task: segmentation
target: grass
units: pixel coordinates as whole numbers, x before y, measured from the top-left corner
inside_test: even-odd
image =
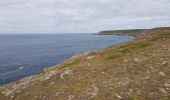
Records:
[[[122,57],[124,54],[133,52],[135,50],[147,47],[148,46],[150,45],[148,43],[138,42],[137,42],[132,44],[127,44],[122,46],[117,49],[118,50],[112,53],[112,54],[107,57],[107,59],[116,59]]]
[[[146,34],[138,37],[134,40],[123,44],[124,45],[118,45],[107,48],[103,50],[90,52],[86,55],[79,56],[68,60],[47,70],[41,72],[37,74],[37,78],[43,76],[45,72],[52,71],[56,71],[57,73],[56,75],[45,81],[32,81],[29,87],[25,89],[21,88],[20,92],[12,94],[14,96],[13,100],[40,100],[44,99],[55,100],[57,99],[62,100],[67,100],[71,96],[73,96],[73,100],[87,99],[88,97],[92,97],[92,100],[117,100],[116,94],[120,96],[126,100],[149,100],[154,98],[154,100],[169,100],[170,94],[162,93],[159,90],[159,88],[165,88],[164,83],[169,83],[170,67],[169,69],[170,63],[170,58],[169,54],[170,42],[169,35],[170,37],[170,30],[165,32],[165,29],[153,29]],[[0,89],[0,100],[11,100],[6,97],[2,93],[5,89],[9,89],[16,85],[21,83],[17,82],[6,85],[4,89]],[[60,76],[67,68],[73,72],[70,74],[64,75],[64,79],[61,79]],[[147,59],[139,62],[134,62],[134,58],[143,56]],[[123,95],[124,93],[127,94],[130,89],[134,90],[134,92],[128,95]],[[163,60],[168,62],[165,66],[160,66]],[[158,72],[162,72],[167,75],[164,77],[160,76]],[[91,59],[87,59],[87,57],[96,55]],[[167,49],[161,49],[163,44]],[[97,87],[98,91],[96,92],[93,86]],[[55,95],[60,91],[59,95]],[[149,95],[153,93],[155,95]],[[38,98],[33,98],[36,96]],[[126,62],[123,60],[126,59]],[[146,77],[150,77],[146,79]]]

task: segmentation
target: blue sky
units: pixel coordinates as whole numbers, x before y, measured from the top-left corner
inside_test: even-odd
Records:
[[[170,0],[0,0],[0,33],[76,33],[97,32],[103,30],[117,29],[138,28],[149,28],[163,26],[170,26]]]

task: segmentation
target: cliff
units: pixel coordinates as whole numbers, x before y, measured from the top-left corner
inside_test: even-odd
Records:
[[[143,32],[150,30],[148,29],[130,29],[128,30],[117,30],[103,31],[99,32],[98,35],[120,35],[131,36],[135,36],[135,37],[139,35],[140,34],[145,33]]]
[[[106,48],[105,49],[82,54],[73,56],[73,57],[55,66],[48,68],[34,76],[30,76],[16,82],[5,85],[0,88],[0,100],[169,100],[170,98],[170,28],[166,27],[167,28],[161,28],[151,29],[138,36],[133,40]]]

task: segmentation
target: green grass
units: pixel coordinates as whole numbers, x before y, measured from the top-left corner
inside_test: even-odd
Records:
[[[116,51],[112,53],[112,54],[107,57],[107,59],[114,59],[119,58],[124,55],[124,54],[129,53],[133,51],[141,48],[144,48],[150,45],[148,43],[138,42],[137,43],[129,44],[122,46]]]
[[[121,57],[122,54],[118,53],[113,53],[113,54],[107,57],[107,59],[115,59]]]
[[[77,61],[76,60],[72,60],[68,62],[63,65],[62,69],[66,67],[71,66],[77,63]]]
[[[126,45],[119,48],[119,52],[124,53],[122,54],[127,53],[133,51],[133,50],[143,48],[148,46],[149,44],[141,42],[136,42],[138,43],[134,43],[131,45]]]

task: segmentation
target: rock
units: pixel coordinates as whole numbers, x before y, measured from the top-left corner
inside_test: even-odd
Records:
[[[39,96],[35,95],[34,98],[37,98]]]
[[[11,99],[12,99],[15,97],[13,96],[8,97]]]
[[[8,96],[16,91],[14,90],[16,89],[8,89],[4,92],[3,93],[7,96]]]
[[[137,56],[139,57],[134,57],[134,62],[138,63],[143,61],[147,59],[147,58],[142,55]]]
[[[67,70],[63,73],[66,75],[68,75],[72,74],[72,70]]]
[[[129,93],[128,91],[129,95],[133,93],[133,89],[129,89]]]
[[[82,56],[82,54],[78,53],[76,55],[72,56],[72,59],[75,58]]]
[[[37,78],[34,76],[30,76],[22,79],[17,83],[13,83],[13,86],[10,88],[5,89],[5,91],[3,91],[3,95],[4,93],[7,97],[8,96],[18,91],[22,91],[20,90],[27,88],[29,85],[30,87],[30,82],[35,81]]]
[[[146,53],[141,53],[143,55]]]
[[[149,76],[146,76],[145,79],[148,80],[149,78]]]
[[[118,99],[122,99],[122,97],[121,96],[117,94],[116,96]]]
[[[91,93],[93,97],[97,95],[99,90],[97,86],[93,85],[92,88],[93,88],[93,92],[91,92]]]
[[[159,90],[163,93],[167,93],[164,88],[159,88]]]
[[[74,96],[75,95],[69,95],[67,100],[73,100]]]
[[[90,62],[89,64],[88,62],[88,66],[91,66]]]
[[[49,85],[53,85],[55,83],[53,81],[48,84]]]
[[[95,85],[93,84],[92,86],[85,91],[83,93],[83,97],[87,99],[87,100],[91,99],[90,100],[95,97],[98,93],[99,92],[99,88]]]
[[[159,75],[163,77],[167,76],[166,75],[165,73],[161,72],[159,72]]]
[[[65,76],[73,74],[72,70],[68,69],[64,71],[64,72],[60,74],[60,78],[63,79],[64,79],[64,75]]]
[[[126,59],[122,60],[125,62],[128,62],[128,60]]]
[[[140,59],[138,58],[134,58],[134,62],[140,62]]]
[[[169,83],[165,83],[164,86],[170,88],[170,84]]]
[[[55,96],[57,97],[58,96],[63,94],[63,92],[56,92]]]
[[[87,57],[87,59],[91,59],[95,57],[95,55]]]
[[[64,79],[64,74],[62,74],[64,73],[60,74],[60,78],[63,79]]]
[[[46,74],[39,79],[42,81],[44,81],[49,79],[57,73],[54,71],[52,71]]]
[[[128,85],[129,83],[133,81],[133,80],[128,77],[125,77],[123,78],[119,81],[115,83],[114,84],[115,87],[120,87]]]
[[[169,63],[167,61],[163,61],[160,66],[164,66],[165,65]]]

